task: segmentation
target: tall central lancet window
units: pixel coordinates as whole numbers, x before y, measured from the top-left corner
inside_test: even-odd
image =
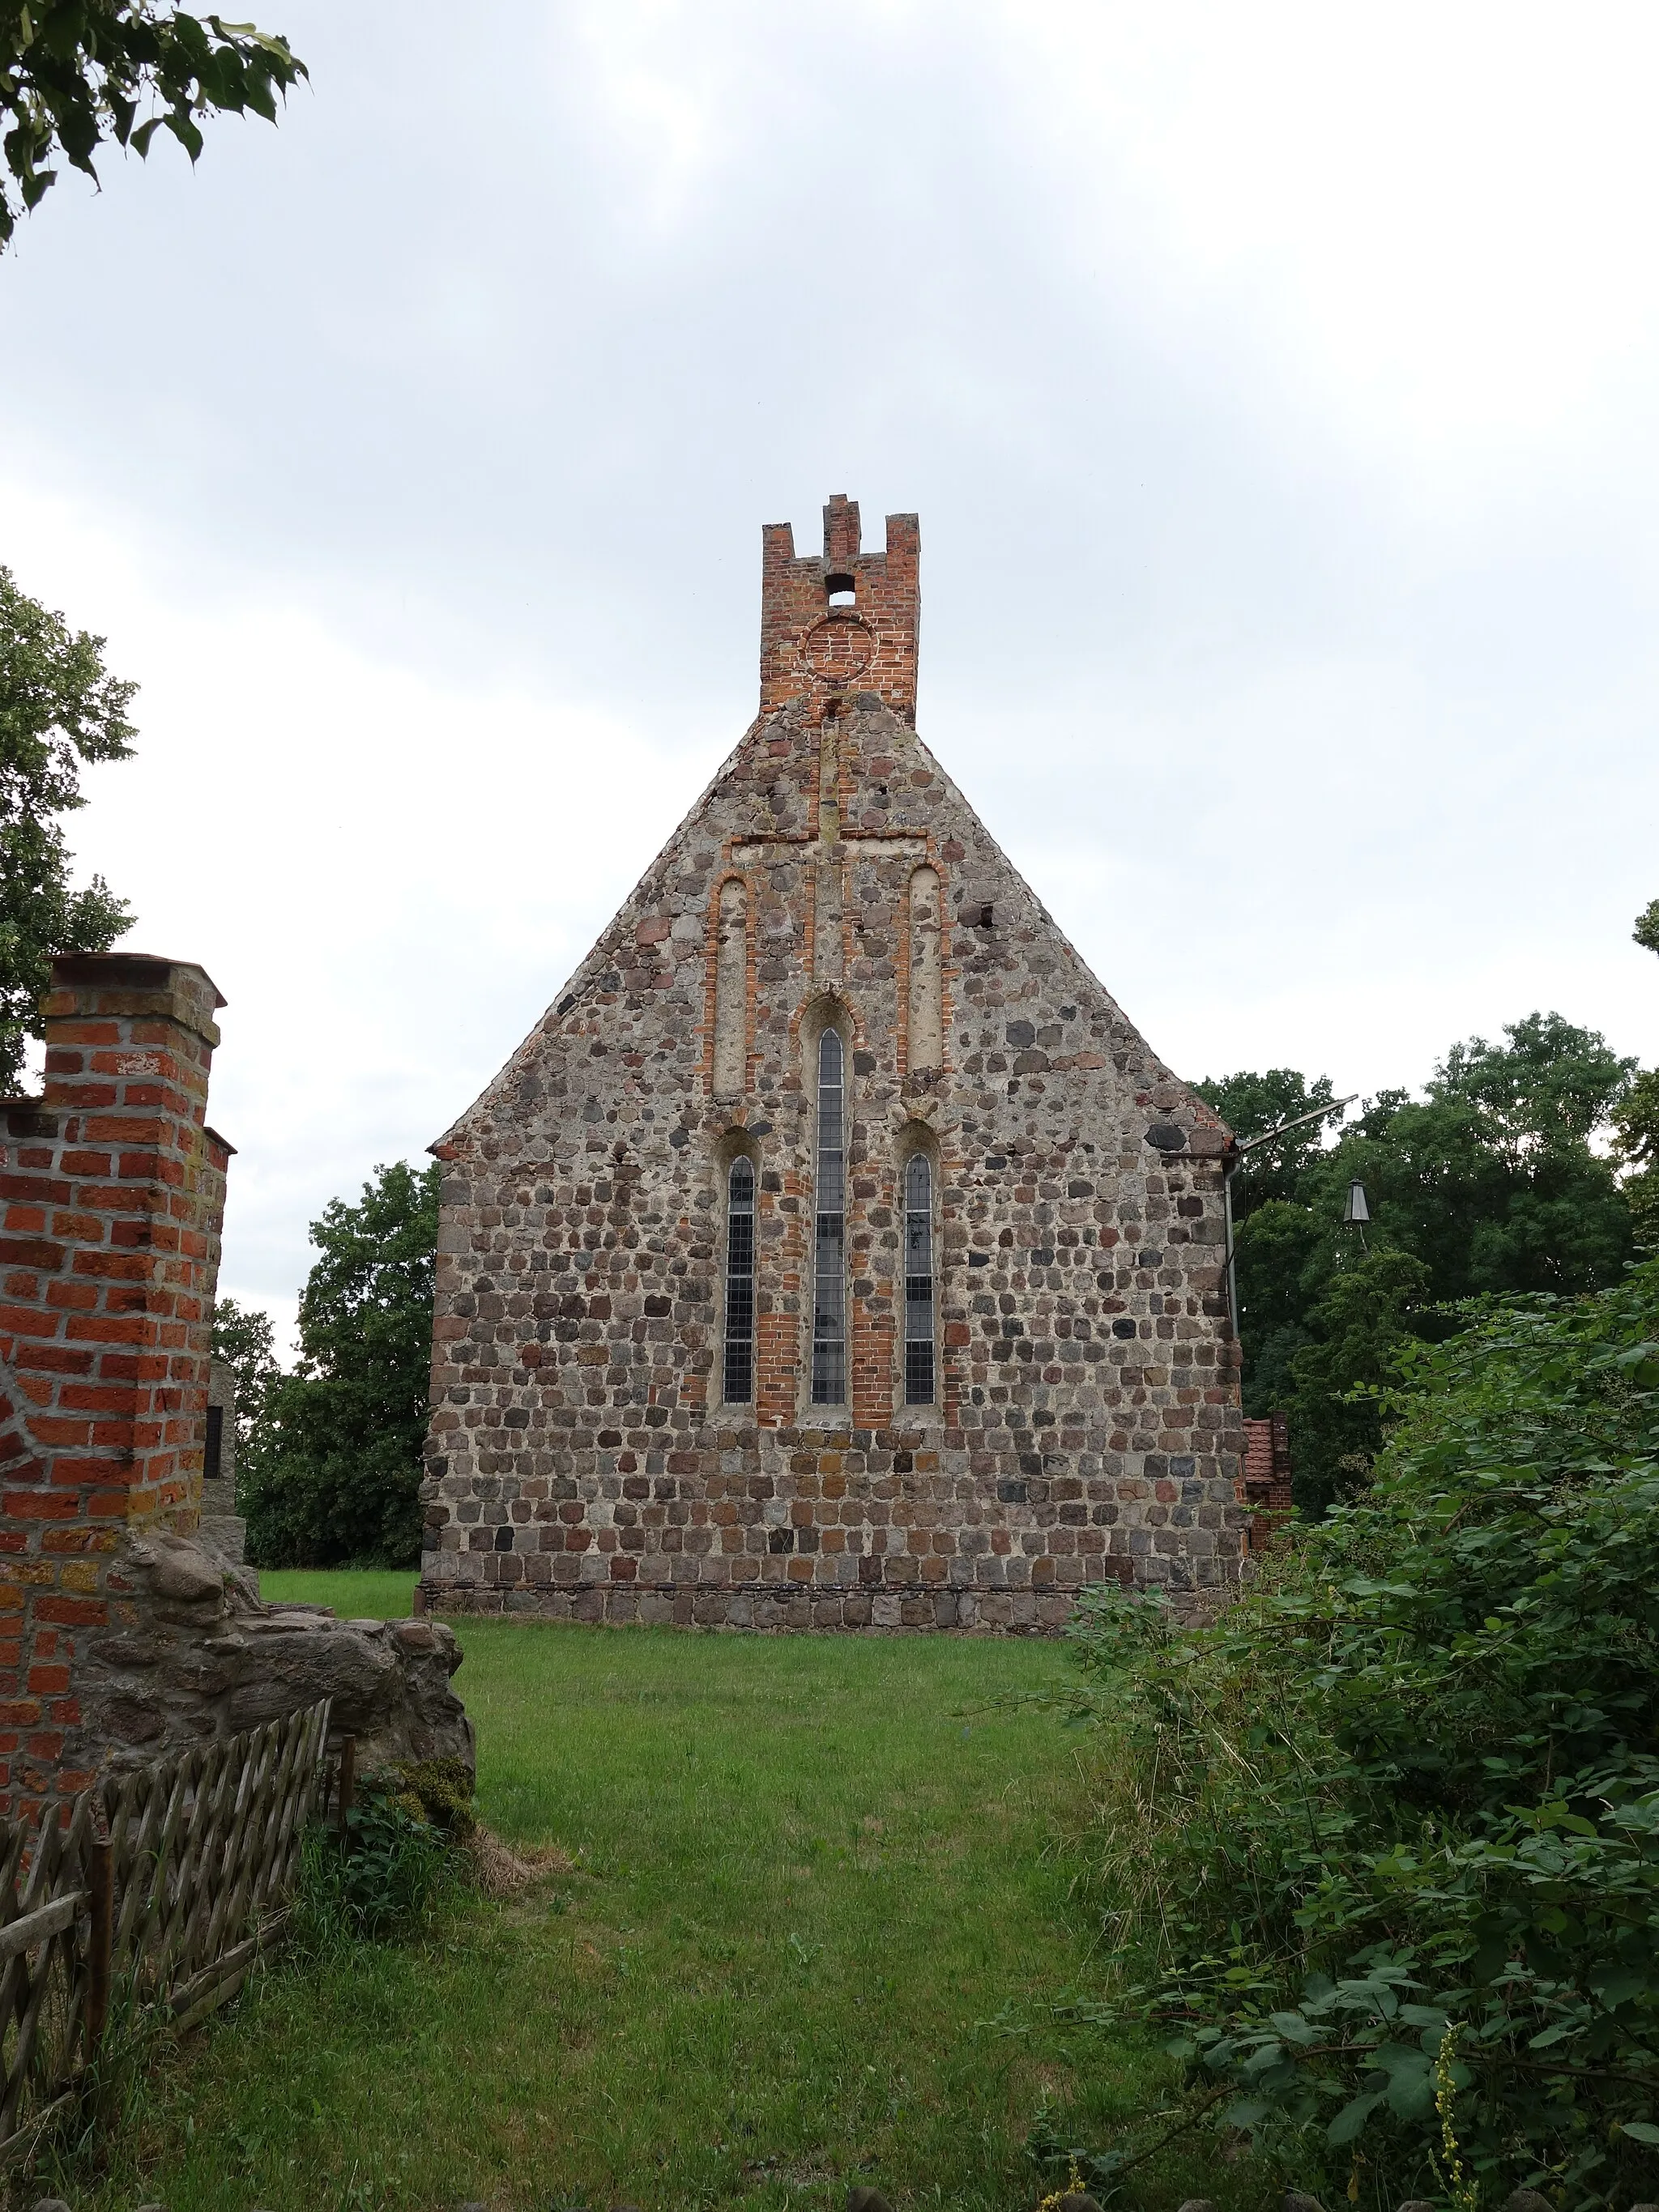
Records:
[[[932,1164],[924,1153],[912,1156],[905,1171],[904,1260],[905,1273],[905,1397],[908,1405],[932,1405],[935,1397],[935,1344]]]
[[[726,1179],[726,1374],[720,1393],[726,1405],[747,1405],[754,1393],[754,1168],[739,1154]]]
[[[841,1405],[847,1397],[845,1297],[845,1198],[844,1048],[839,1032],[830,1026],[823,1030],[818,1047],[817,1120],[816,1158],[816,1219],[811,1395],[813,1404]]]
[[[740,1156],[732,1161],[728,1175],[726,1281],[726,1285],[723,1401],[729,1404],[748,1403],[753,1396],[754,1376],[756,1213],[754,1168],[747,1158]]]

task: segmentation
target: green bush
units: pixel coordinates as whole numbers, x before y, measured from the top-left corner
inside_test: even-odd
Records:
[[[457,1876],[448,1831],[428,1818],[421,1795],[400,1774],[365,1781],[347,1815],[343,1832],[332,1824],[315,1823],[305,1837],[296,1911],[301,1940],[324,1950],[341,1942],[381,1940],[418,1932]]]
[[[1153,1596],[1102,1592],[1078,1622],[1079,1713],[1115,1733],[1094,1840],[1102,1904],[1133,1984],[1112,2008],[1164,2024],[1212,2119],[1249,2131],[1304,2185],[1389,2206],[1405,2195],[1498,2201],[1518,2183],[1547,2189],[1566,2208],[1659,2197],[1659,1261],[1593,1297],[1468,1309],[1450,1341],[1407,1347],[1374,1488],[1295,1537],[1255,1589],[1210,1630],[1182,1634]]]

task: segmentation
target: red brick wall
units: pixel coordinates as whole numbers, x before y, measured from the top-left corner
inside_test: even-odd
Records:
[[[1255,1552],[1267,1549],[1276,1528],[1292,1510],[1292,1474],[1288,1437],[1288,1417],[1282,1410],[1262,1418],[1244,1420],[1245,1453],[1238,1487],[1239,1501],[1252,1509],[1249,1545]]]
[[[192,1527],[199,1510],[210,1335],[229,1148],[204,1122],[219,994],[198,966],[134,954],[60,957],[46,1006],[46,1084],[41,1098],[0,1106],[0,1810],[10,1811],[83,1788],[98,1752],[86,1736],[76,1677],[88,1643],[124,1613],[118,1551],[125,1532]]]
[[[760,713],[767,717],[793,700],[852,688],[879,696],[884,703],[912,726],[915,721],[920,600],[918,517],[910,514],[888,516],[884,552],[861,553],[859,505],[837,494],[824,507],[824,556],[796,557],[791,525],[769,526],[763,532]],[[830,580],[851,578],[854,603],[847,608],[830,605]]]

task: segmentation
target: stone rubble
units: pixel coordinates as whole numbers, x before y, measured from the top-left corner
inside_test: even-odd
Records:
[[[261,1602],[253,1571],[229,1569],[194,1540],[158,1531],[125,1545],[113,1578],[118,1589],[108,1632],[90,1640],[81,1683],[86,1727],[108,1748],[106,1765],[118,1771],[197,1744],[251,1729],[331,1696],[332,1735],[355,1737],[360,1772],[435,1759],[474,1763],[473,1730],[449,1680],[461,1662],[453,1629],[430,1619],[339,1620],[327,1607]]]

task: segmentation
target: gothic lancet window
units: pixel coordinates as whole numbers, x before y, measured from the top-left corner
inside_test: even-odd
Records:
[[[723,1399],[728,1404],[745,1404],[752,1399],[754,1389],[755,1266],[756,1230],[754,1168],[748,1158],[741,1156],[732,1161],[728,1175]]]
[[[847,1398],[845,1303],[845,1218],[844,1048],[838,1030],[827,1026],[819,1040],[816,1164],[816,1218],[811,1396],[814,1405],[841,1405]]]
[[[924,1153],[916,1153],[909,1159],[904,1176],[905,1357],[905,1395],[907,1405],[931,1405],[935,1400],[935,1343],[932,1164]]]

